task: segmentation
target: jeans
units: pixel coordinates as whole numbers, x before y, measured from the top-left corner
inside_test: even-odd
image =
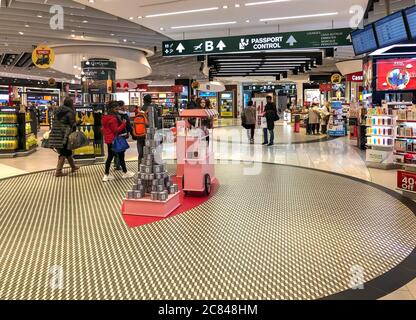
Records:
[[[137,140],[138,159],[138,161],[140,166],[141,161],[143,158],[144,154],[145,138],[143,137],[138,137]]]
[[[268,137],[268,133],[270,136],[270,144],[273,144],[274,142],[274,129],[270,130],[266,128],[263,128],[264,142],[265,144],[269,143]]]
[[[108,149],[108,153],[107,158],[105,165],[105,174],[108,175],[110,171],[111,164],[116,154],[113,152],[112,148],[112,144],[107,144]],[[120,152],[122,153],[117,153],[118,159],[119,159],[119,163],[121,167],[123,172],[126,173],[127,171],[125,160],[125,152]]]
[[[255,129],[255,124],[251,124],[253,125],[248,125],[249,129],[248,127],[247,132],[248,139],[254,140],[252,139],[254,139]]]

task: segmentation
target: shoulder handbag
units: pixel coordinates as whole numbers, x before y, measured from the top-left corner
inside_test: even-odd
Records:
[[[118,136],[116,137],[115,137],[112,143],[112,149],[114,153],[120,153],[124,152],[128,149],[130,148],[128,143],[126,139],[124,137]]]
[[[68,137],[67,149],[70,150],[74,150],[88,145],[89,144],[89,140],[88,139],[84,133],[80,131],[74,131],[76,132],[72,132]]]

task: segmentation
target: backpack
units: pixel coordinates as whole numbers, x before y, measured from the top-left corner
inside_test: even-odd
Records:
[[[143,112],[139,112],[134,119],[133,126],[133,133],[134,137],[138,138],[139,137],[145,137],[146,135],[146,127],[148,123],[148,120],[146,114]]]

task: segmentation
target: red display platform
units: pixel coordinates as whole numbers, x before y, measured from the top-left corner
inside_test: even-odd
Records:
[[[207,196],[199,194],[192,194],[189,196],[185,196],[181,191],[180,198],[181,205],[177,208],[169,215],[166,217],[144,216],[133,215],[125,214],[121,214],[127,226],[131,228],[137,227],[153,223],[176,216],[176,215],[184,213],[208,201],[211,197],[215,195],[219,188],[219,184],[216,179],[212,184],[212,188],[211,195]],[[178,182],[180,182],[180,179],[174,178]],[[181,183],[179,183],[179,187],[181,188]]]
[[[164,201],[153,201],[148,197],[141,199],[125,199],[123,202],[121,212],[122,210],[122,214],[139,216],[160,217],[164,218],[171,214],[174,210],[180,206],[180,192],[175,193],[177,194],[169,195],[168,200]]]

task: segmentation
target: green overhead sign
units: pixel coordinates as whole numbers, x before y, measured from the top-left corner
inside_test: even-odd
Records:
[[[351,45],[351,40],[350,35],[351,29],[347,28],[341,29],[333,29],[309,31],[280,33],[259,35],[252,35],[225,37],[219,38],[196,39],[177,41],[167,41],[163,42],[163,56],[173,56],[202,55],[228,53],[259,52],[271,50],[290,49],[321,48],[343,46],[347,46]]]

